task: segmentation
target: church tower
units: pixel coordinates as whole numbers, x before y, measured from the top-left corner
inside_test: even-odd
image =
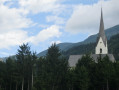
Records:
[[[95,54],[108,54],[107,40],[104,30],[104,26],[103,17],[102,8],[101,10],[101,15],[100,24],[99,33],[97,39],[96,47],[95,50]]]
[[[98,62],[98,58],[101,58],[99,57],[104,58],[106,56],[108,56],[110,61],[112,62],[116,62],[115,58],[114,58],[113,54],[108,54],[108,52],[107,40],[104,30],[103,14],[102,9],[101,8],[101,13],[100,24],[99,33],[98,34],[97,41],[95,49],[95,54],[91,54],[90,56],[94,59],[97,64]],[[78,62],[84,55],[85,54],[81,55],[70,55],[68,62],[70,67],[75,67]]]

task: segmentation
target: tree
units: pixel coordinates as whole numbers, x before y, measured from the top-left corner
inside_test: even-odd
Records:
[[[67,68],[68,61],[64,58],[62,57],[59,49],[56,45],[57,44],[54,44],[50,47],[49,47],[46,57],[42,58],[39,59],[37,63],[38,74],[37,78],[38,76],[37,83],[34,85],[38,85],[39,82],[39,89],[44,90],[61,90],[61,89],[63,90],[63,87],[66,83],[66,78],[65,80],[66,76]]]
[[[79,59],[77,64],[76,67],[77,68],[79,69],[82,65],[87,69],[90,80],[89,88],[92,89],[94,89],[95,85],[95,80],[92,78],[96,78],[95,75],[95,66],[96,64],[92,57],[89,56],[91,55],[87,54],[83,56],[82,57],[80,60]]]
[[[49,78],[48,78],[51,90],[56,90],[54,89],[58,87],[56,87],[58,83],[58,77],[59,79],[58,75],[59,76],[58,74],[62,73],[59,71],[60,66],[59,68],[60,60],[61,59],[59,59],[61,54],[59,48],[55,45],[57,44],[53,44],[50,48],[49,46],[48,52],[46,56],[47,62],[47,71]]]
[[[115,83],[117,90],[119,90],[119,61],[118,61],[113,65],[115,65],[115,69],[116,73],[115,71],[115,78],[114,76]]]
[[[9,57],[6,59],[6,70],[7,70],[6,74],[6,78],[9,84],[9,86],[7,86],[11,89],[9,90],[12,90],[12,86],[14,74],[16,67],[16,65],[15,60],[14,60]]]
[[[49,75],[48,77],[47,66],[47,62],[46,58],[42,57],[40,57],[36,62],[36,73],[34,85],[37,89],[38,90],[47,90],[48,88],[48,79]]]
[[[89,80],[90,80],[89,76],[88,71],[85,66],[81,66],[79,69],[79,72],[77,72],[78,74],[77,75],[79,82],[79,88],[82,90],[88,90],[89,86]]]
[[[16,53],[18,67],[20,67],[18,69],[21,77],[22,79],[22,90],[24,89],[24,81],[26,78],[27,82],[28,87],[27,88],[28,90],[32,88],[30,88],[31,84],[30,86],[31,81],[32,69],[32,57],[30,49],[31,48],[27,45],[29,44],[24,44],[20,46],[19,47],[17,55]]]
[[[32,59],[31,64],[32,62],[31,66],[32,70],[32,87],[33,89],[34,81],[34,73],[35,69],[34,71],[35,67],[35,64],[37,59],[36,52],[33,52],[32,55]]]
[[[75,73],[74,77],[75,75],[75,81],[77,88],[83,90],[87,90],[90,86],[90,82],[91,84],[90,80],[91,76],[90,72],[91,74],[92,64],[93,66],[93,61],[91,57],[89,56],[91,55],[86,55],[84,56],[80,59],[76,65],[75,70],[74,74]]]
[[[98,71],[97,78],[98,79],[100,79],[97,81],[101,81],[99,83],[103,89],[109,90],[109,86],[112,78],[114,76],[115,70],[112,62],[110,61],[108,56],[103,57],[105,58],[99,60],[97,66],[98,64],[97,73]]]
[[[74,73],[75,69],[76,68],[69,68],[67,72],[66,78],[67,80],[67,86],[68,90],[74,90],[75,82],[74,78],[75,79]]]
[[[0,61],[0,90],[3,88],[6,88],[2,86],[4,86],[6,71],[6,66],[4,62]]]

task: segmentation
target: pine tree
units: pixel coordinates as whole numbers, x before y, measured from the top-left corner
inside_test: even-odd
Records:
[[[100,82],[99,81],[100,86],[104,89],[109,90],[111,80],[114,75],[115,71],[114,67],[112,62],[110,61],[108,56],[103,57],[105,58],[99,60],[98,65],[97,71],[98,73],[98,77],[96,78],[98,78]]]
[[[10,90],[12,90],[13,77],[15,77],[13,75],[15,71],[16,67],[15,64],[16,66],[15,60],[14,60],[9,57],[8,57],[6,61],[6,71],[7,69],[6,76],[8,77],[6,77],[9,84],[9,86],[8,86]]]
[[[38,84],[39,82],[41,87],[38,87],[44,90],[49,90],[47,89],[52,90],[58,90],[62,89],[63,90],[63,87],[66,83],[65,77],[66,79],[67,65],[68,63],[66,59],[62,57],[59,49],[56,45],[57,44],[54,44],[50,47],[49,48],[47,54],[45,58],[40,58],[37,65],[38,65],[38,74],[39,80],[37,82]]]
[[[16,56],[17,58],[18,67],[20,67],[18,69],[21,77],[22,79],[22,90],[24,89],[24,84],[25,80],[24,82],[25,78],[27,81],[27,86],[28,84],[27,88],[28,90],[31,89],[30,85],[31,87],[31,82],[32,68],[32,57],[30,49],[31,48],[27,45],[29,44],[24,44],[20,46],[19,47],[18,52]]]
[[[6,66],[4,62],[0,61],[0,90],[3,90],[1,89],[6,87],[2,87],[5,85],[4,81],[5,83],[6,70]]]
[[[117,90],[119,90],[119,61],[118,61],[114,64],[115,66],[115,77],[114,78]]]
[[[80,59],[76,65],[75,70],[75,76],[74,74],[75,79],[75,83],[78,88],[79,89],[84,90],[88,90],[89,86],[90,88],[90,83],[89,85],[90,81],[91,75],[90,75],[93,63],[93,61],[91,57],[89,56],[91,55],[86,55],[84,56]]]

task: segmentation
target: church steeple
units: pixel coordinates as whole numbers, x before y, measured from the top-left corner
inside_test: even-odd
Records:
[[[103,16],[102,7],[101,10],[101,15],[100,22],[99,33],[97,39],[97,44],[95,53],[98,54],[108,54],[107,41],[106,34],[105,36],[104,27]]]
[[[104,26],[103,17],[102,7],[101,10],[101,15],[100,22],[100,26],[98,38],[102,37],[102,39],[105,45],[106,45],[106,41],[107,41],[104,30]]]

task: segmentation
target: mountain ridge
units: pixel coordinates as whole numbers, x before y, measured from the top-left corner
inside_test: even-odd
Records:
[[[80,46],[83,47],[83,45],[88,44],[90,45],[90,43],[95,43],[98,35],[98,33],[93,35],[92,35],[87,38],[83,41],[82,42],[72,43],[68,42],[57,44],[57,45],[62,52],[65,52],[74,47],[82,45]],[[108,40],[113,36],[117,34],[119,34],[119,25],[116,25],[112,27],[105,30],[106,35]],[[37,54],[37,57],[45,56],[47,52],[47,50],[45,50]],[[9,57],[2,57],[4,58],[0,58],[3,62],[4,61]],[[16,57],[15,56],[14,54],[13,56],[9,56],[12,58]],[[93,44],[93,46],[94,46],[94,45]]]
[[[71,42],[57,44],[57,45],[61,51],[66,51],[71,48],[77,46],[85,44],[93,43],[96,42],[98,34],[99,33],[92,35],[88,37],[88,38],[81,42],[73,43],[69,43]],[[108,40],[114,35],[118,34],[119,32],[119,25],[115,25],[115,26],[109,28],[105,30],[105,34],[106,34]],[[45,50],[43,51],[36,55],[39,57],[44,56],[45,56],[47,52],[47,50]]]

